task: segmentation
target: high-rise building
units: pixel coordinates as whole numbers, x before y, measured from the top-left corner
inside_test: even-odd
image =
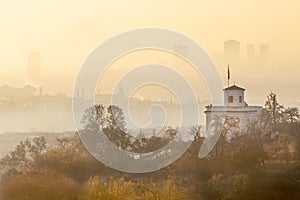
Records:
[[[230,39],[224,42],[224,50],[225,62],[226,66],[228,64],[234,67],[239,67],[240,63],[240,43],[238,41]]]
[[[28,56],[27,70],[28,74],[28,79],[29,83],[34,85],[39,86],[41,85],[41,57],[40,52],[30,52]]]

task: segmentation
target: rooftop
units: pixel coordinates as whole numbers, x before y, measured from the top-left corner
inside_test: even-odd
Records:
[[[243,90],[244,92],[245,89],[235,85],[233,85],[224,89],[222,90]]]

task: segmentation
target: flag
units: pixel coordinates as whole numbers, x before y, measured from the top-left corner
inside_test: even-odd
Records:
[[[230,78],[230,74],[229,63],[228,66],[228,81]]]

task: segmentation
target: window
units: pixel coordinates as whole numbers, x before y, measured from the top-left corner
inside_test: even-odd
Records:
[[[242,96],[239,96],[239,103],[242,103]]]
[[[228,102],[231,103],[233,103],[233,96],[229,96],[228,98]]]

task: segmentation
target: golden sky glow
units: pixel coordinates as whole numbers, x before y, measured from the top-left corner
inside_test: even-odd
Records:
[[[180,32],[189,36],[205,48],[215,61],[222,74],[226,68],[220,60],[223,53],[223,42],[228,39],[238,40],[241,44],[241,58],[245,57],[245,46],[250,43],[255,45],[266,44],[270,46],[269,67],[267,71],[259,72],[259,67],[253,66],[253,73],[249,73],[249,79],[254,79],[258,72],[271,79],[276,77],[282,82],[300,85],[297,75],[300,71],[300,25],[300,1],[294,0],[279,1],[275,0],[253,0],[249,1],[231,0],[216,0],[208,1],[188,0],[184,1],[166,0],[132,0],[88,1],[60,0],[42,1],[36,0],[18,1],[14,0],[8,1],[1,0],[0,5],[0,76],[13,75],[26,78],[27,62],[27,56],[30,51],[40,51],[42,56],[42,74],[68,74],[75,75],[78,71],[82,62],[96,46],[110,37],[121,32],[144,27],[152,27],[165,28]],[[234,80],[242,82],[237,73]],[[247,86],[247,80],[242,83]]]

